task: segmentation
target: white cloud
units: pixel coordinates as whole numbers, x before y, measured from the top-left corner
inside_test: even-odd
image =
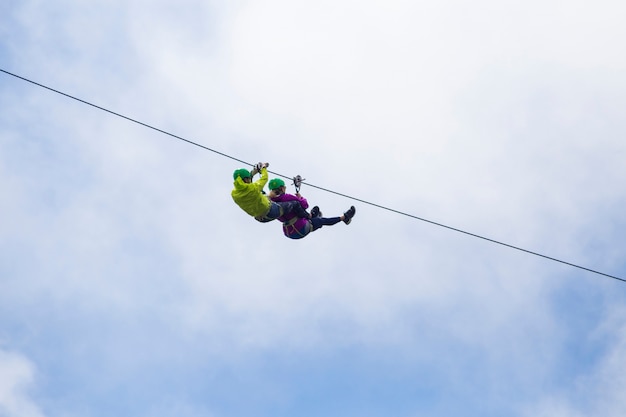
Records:
[[[480,2],[466,5],[451,1],[429,5],[412,2],[242,2],[230,7],[186,1],[178,8],[166,3],[128,2],[79,5],[66,0],[63,13],[56,15],[46,2],[27,2],[20,6],[24,55],[14,54],[15,70],[101,105],[246,160],[267,159],[278,173],[303,174],[310,182],[469,231],[609,271],[619,271],[624,252],[621,237],[626,170],[622,164],[624,83],[614,75],[624,66],[623,55],[613,53],[625,35],[618,18],[622,5],[605,2],[579,14],[582,2],[564,12],[557,4]],[[431,365],[437,378],[455,380],[454,389],[466,393],[474,361],[486,369],[476,375],[496,401],[503,380],[514,381],[499,406],[503,408],[518,387],[531,403],[563,364],[559,360],[570,324],[553,298],[570,287],[612,288],[611,283],[477,239],[358,203],[354,223],[321,229],[298,243],[282,237],[278,224],[259,225],[230,202],[231,172],[240,164],[50,93],[4,79],[11,89],[3,119],[0,183],[7,198],[0,202],[4,216],[14,221],[0,226],[2,247],[11,247],[11,276],[3,276],[6,328],[19,328],[25,322],[59,341],[57,353],[67,359],[78,350],[83,356],[66,371],[75,385],[94,376],[87,370],[96,362],[104,385],[127,386],[147,369],[182,368],[233,366],[263,352],[309,355],[354,349]],[[302,193],[328,215],[338,215],[354,202],[305,186]],[[591,293],[609,312],[615,307],[601,294]],[[189,410],[216,409],[205,403],[188,405]]]
[[[8,417],[42,417],[43,415],[39,407],[32,399],[30,395],[30,391],[35,379],[36,371],[33,363],[20,354],[2,349],[0,349],[0,415]]]
[[[526,415],[560,417],[597,416],[615,417],[624,415],[626,411],[626,400],[623,394],[626,387],[626,377],[623,371],[626,366],[626,324],[623,309],[616,309],[602,324],[597,330],[594,336],[594,342],[602,345],[601,353],[589,372],[577,376],[571,384],[545,396],[537,406],[529,409]]]

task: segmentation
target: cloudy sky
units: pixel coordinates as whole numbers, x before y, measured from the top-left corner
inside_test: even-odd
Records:
[[[188,416],[193,417],[267,416],[416,417],[425,416],[614,417],[626,415],[626,283],[511,249],[306,185],[301,192],[327,216],[337,216],[354,204],[358,212],[352,224],[326,227],[297,242],[283,237],[279,223],[258,224],[231,201],[232,172],[242,164],[0,72],[0,417]],[[626,3],[619,0],[555,0],[327,1],[8,0],[0,3],[0,68],[250,163],[268,161],[272,171],[288,176],[302,174],[307,183],[626,279],[626,53]]]

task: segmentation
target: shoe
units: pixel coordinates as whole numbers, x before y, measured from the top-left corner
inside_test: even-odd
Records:
[[[315,205],[311,211],[311,218],[322,217],[322,214],[319,207]]]
[[[346,224],[350,224],[351,220],[354,216],[356,211],[354,206],[350,206],[352,207],[347,211],[344,214],[344,218],[343,222]]]

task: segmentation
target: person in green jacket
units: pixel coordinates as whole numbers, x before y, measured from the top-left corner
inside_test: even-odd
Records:
[[[289,213],[294,213],[296,216],[309,219],[311,217],[302,206],[299,201],[275,202],[271,201],[265,194],[263,189],[268,180],[267,163],[257,163],[251,172],[244,168],[235,170],[233,174],[234,182],[234,188],[231,193],[234,202],[245,212],[260,222],[268,222],[276,219]],[[261,174],[261,178],[252,183],[252,178],[257,172]]]

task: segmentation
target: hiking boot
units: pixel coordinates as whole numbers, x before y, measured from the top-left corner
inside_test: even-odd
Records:
[[[315,205],[311,211],[311,218],[322,217],[322,214],[319,207]]]
[[[344,217],[343,222],[346,224],[350,224],[352,218],[354,217],[355,213],[355,208],[354,206],[350,206],[352,207],[347,211],[344,213]]]

